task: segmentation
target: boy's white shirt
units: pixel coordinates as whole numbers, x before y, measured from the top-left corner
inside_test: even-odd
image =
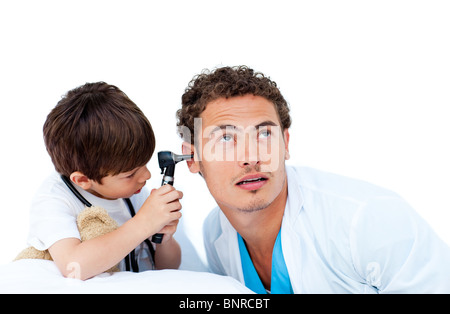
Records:
[[[80,235],[78,229],[76,221],[78,214],[85,209],[85,205],[72,193],[61,179],[59,174],[55,172],[46,179],[38,190],[32,202],[30,210],[30,227],[27,243],[31,246],[39,250],[46,250],[59,240],[70,238],[75,238],[80,239]],[[131,216],[128,207],[123,199],[111,200],[102,199],[74,185],[81,195],[87,199],[92,205],[104,208],[109,214],[120,226],[132,217]],[[139,261],[139,265],[140,271],[152,269],[151,263],[148,257],[150,254],[144,243],[136,248],[136,255]],[[140,193],[132,196],[130,199],[136,212],[138,211],[149,195],[149,191],[144,187]],[[124,270],[124,262],[122,261],[119,267]]]
[[[287,166],[288,198],[282,223],[281,236],[283,252],[294,293],[450,293],[450,249],[415,211],[395,193],[364,182],[303,167]],[[217,206],[207,218],[204,225],[204,242],[210,268],[214,273],[231,276],[245,284],[242,269],[236,230]]]

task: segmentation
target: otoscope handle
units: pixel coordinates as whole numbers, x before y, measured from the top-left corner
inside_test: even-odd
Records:
[[[158,233],[153,235],[151,240],[153,243],[160,244],[162,242],[164,234]]]
[[[151,241],[154,243],[159,244],[162,242],[164,234],[158,233],[153,235]],[[172,185],[173,187],[173,174],[172,176],[164,175],[163,177],[161,186],[168,184]]]

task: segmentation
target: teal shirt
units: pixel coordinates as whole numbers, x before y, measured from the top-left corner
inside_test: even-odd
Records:
[[[272,263],[271,282],[270,293],[275,294],[292,294],[293,291],[288,272],[283,255],[281,241],[281,232],[279,232],[275,242],[272,254]],[[254,292],[260,294],[266,294],[267,292],[254,266],[242,237],[238,233],[238,240],[245,285]]]

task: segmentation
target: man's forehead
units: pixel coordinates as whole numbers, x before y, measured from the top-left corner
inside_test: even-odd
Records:
[[[216,126],[236,126],[245,127],[250,125],[253,126],[258,126],[264,124],[268,125],[271,124],[279,125],[279,119],[273,103],[262,97],[251,95],[246,95],[244,96],[234,97],[226,99],[222,98],[215,100],[208,104],[200,116],[202,118],[203,126],[215,125]]]

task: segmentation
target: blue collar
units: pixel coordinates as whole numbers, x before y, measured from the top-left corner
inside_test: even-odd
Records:
[[[271,288],[269,293],[276,294],[292,294],[293,291],[288,272],[283,255],[281,243],[281,229],[277,236],[274,246],[272,256]],[[256,293],[261,294],[266,294],[267,292],[263,285],[255,268],[248,252],[243,238],[238,233],[238,241],[245,284],[250,289]]]

